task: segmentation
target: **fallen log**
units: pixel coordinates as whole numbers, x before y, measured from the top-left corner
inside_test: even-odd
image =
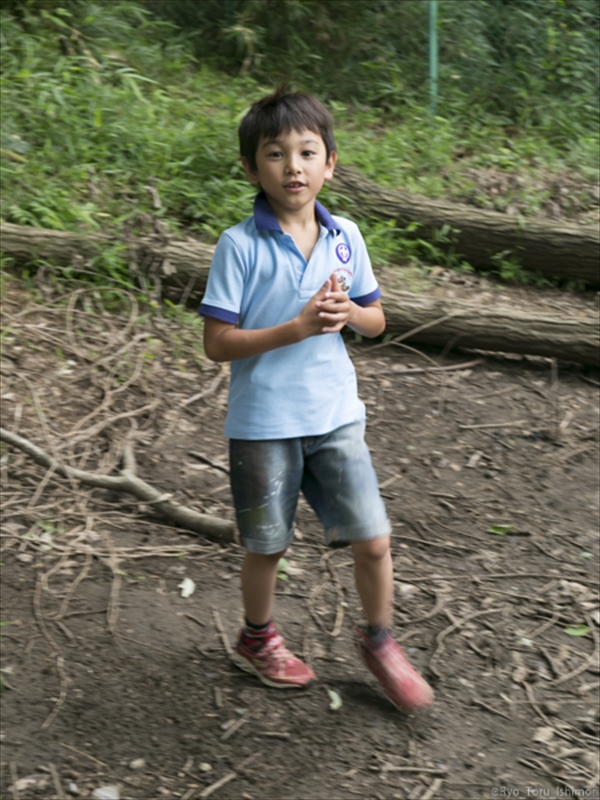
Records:
[[[598,366],[600,359],[600,330],[598,312],[584,308],[555,313],[543,312],[487,300],[467,301],[416,294],[395,289],[391,275],[397,276],[397,272],[389,270],[378,274],[383,291],[388,333],[395,335],[411,332],[411,342],[553,357],[582,364]],[[140,270],[150,271],[160,279],[163,296],[177,302],[184,300],[191,306],[197,306],[203,294],[214,247],[200,242],[176,240],[161,242],[146,236],[129,245],[125,256],[137,264]],[[51,259],[62,265],[80,264],[83,259],[93,259],[103,247],[114,245],[115,241],[99,235],[84,235],[5,224],[0,225],[1,246],[4,252],[20,262],[30,262],[36,258]]]
[[[5,223],[0,223],[0,249],[19,263],[30,263],[39,258],[64,266],[82,266],[85,261],[92,262],[101,255],[102,250],[119,243],[115,237],[99,234],[66,232]],[[199,286],[203,292],[215,247],[195,240],[160,239],[148,236],[138,238],[124,246],[123,257],[136,268],[146,273],[156,272],[158,278],[174,276],[168,282],[174,286],[180,285],[184,288],[189,280],[197,276]]]
[[[600,332],[598,315],[582,313],[569,316],[529,310],[491,301],[485,303],[419,295],[386,287],[385,293],[385,308],[388,333],[401,334],[412,332],[411,341],[421,343],[473,349],[544,356],[589,365],[600,366]]]
[[[549,277],[575,281],[583,281],[592,286],[600,285],[600,231],[597,225],[584,226],[563,222],[517,218],[489,210],[481,210],[467,205],[432,199],[383,187],[365,178],[353,168],[338,165],[331,186],[337,193],[347,196],[359,209],[361,214],[368,214],[381,219],[394,219],[404,226],[415,221],[419,226],[414,235],[425,240],[435,241],[439,247],[444,248],[439,242],[439,230],[448,230],[452,249],[474,267],[498,270],[498,253],[506,258],[515,257],[524,269]]]

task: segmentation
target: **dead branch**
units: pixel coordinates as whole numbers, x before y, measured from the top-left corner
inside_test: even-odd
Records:
[[[178,504],[134,474],[136,467],[134,454],[129,444],[125,445],[123,451],[123,468],[118,476],[113,476],[87,472],[64,465],[28,440],[3,428],[0,428],[0,440],[23,451],[38,464],[54,471],[58,475],[73,480],[77,480],[89,486],[130,494],[140,501],[153,506],[158,512],[173,524],[190,531],[224,543],[240,542],[233,522],[199,512]]]

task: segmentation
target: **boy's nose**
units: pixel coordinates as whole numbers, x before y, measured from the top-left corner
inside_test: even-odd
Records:
[[[294,159],[289,159],[286,165],[286,169],[287,173],[291,174],[295,174],[299,172],[300,168],[298,164],[296,163]]]

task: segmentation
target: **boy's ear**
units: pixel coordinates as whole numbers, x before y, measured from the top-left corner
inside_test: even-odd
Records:
[[[247,158],[244,155],[241,160],[249,182],[253,185],[259,185],[259,178],[256,172],[252,170],[249,163]]]
[[[326,181],[332,179],[334,175],[334,170],[337,160],[337,151],[332,151],[326,163],[326,166],[324,178]]]

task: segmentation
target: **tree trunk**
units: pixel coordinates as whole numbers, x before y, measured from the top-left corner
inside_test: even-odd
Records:
[[[420,295],[395,289],[387,272],[380,275],[387,321],[387,332],[396,335],[411,332],[410,341],[431,344],[554,357],[598,367],[600,351],[600,332],[598,314],[582,308],[576,312],[559,310],[554,314],[490,302],[458,300]],[[149,237],[132,243],[125,254],[139,271],[148,272],[160,278],[163,295],[178,303],[184,299],[190,305],[198,306],[203,293],[214,247],[199,242],[183,241],[158,242]],[[88,236],[5,224],[1,224],[0,231],[3,252],[21,262],[29,262],[35,258],[51,259],[62,265],[79,264],[98,255],[102,247],[114,245],[114,241],[98,235]]]
[[[420,226],[415,233],[415,237],[435,241],[435,235],[444,226],[448,226],[451,245],[438,244],[442,249],[450,247],[475,268],[498,269],[498,263],[493,257],[501,252],[506,258],[515,257],[524,269],[552,277],[573,281],[584,281],[593,286],[600,285],[600,234],[597,226],[580,226],[569,223],[527,219],[521,222],[516,218],[496,212],[424,197],[384,188],[365,178],[352,168],[338,166],[331,186],[337,192],[350,198],[362,211],[381,219],[394,219],[405,225],[414,221]]]

